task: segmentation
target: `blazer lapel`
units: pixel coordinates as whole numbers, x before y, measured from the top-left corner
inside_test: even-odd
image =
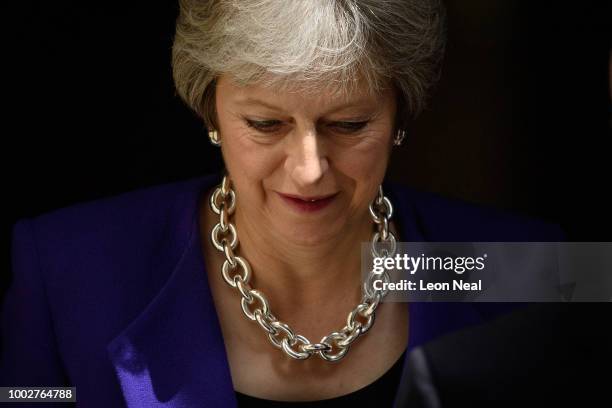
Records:
[[[223,338],[207,280],[201,249],[197,205],[202,183],[198,183],[188,208],[180,210],[183,215],[182,224],[189,237],[177,264],[165,285],[143,312],[121,333],[108,344],[107,350],[116,372],[128,407],[181,407],[204,406],[235,406],[236,404]],[[185,213],[192,220],[186,223]]]

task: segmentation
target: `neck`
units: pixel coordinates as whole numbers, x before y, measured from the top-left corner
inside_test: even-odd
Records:
[[[340,320],[328,323],[337,325],[342,323],[348,313],[359,301],[361,294],[361,243],[370,241],[373,229],[373,221],[367,216],[357,224],[348,226],[341,233],[314,245],[301,245],[280,239],[267,229],[258,224],[256,220],[243,217],[238,208],[234,220],[240,241],[238,253],[250,263],[253,273],[251,280],[252,287],[262,291],[270,302],[274,314],[279,318],[285,317],[295,322],[320,322],[324,315],[331,315]],[[320,324],[316,324],[318,329],[322,329]]]

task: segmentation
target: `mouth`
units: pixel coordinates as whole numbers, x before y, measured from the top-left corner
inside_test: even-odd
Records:
[[[288,194],[278,193],[279,195],[289,206],[302,212],[313,212],[321,210],[326,207],[333,202],[336,197],[338,193],[316,196],[304,196]]]

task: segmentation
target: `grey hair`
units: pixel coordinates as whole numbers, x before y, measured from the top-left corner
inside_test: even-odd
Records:
[[[333,83],[338,91],[348,95],[359,80],[364,79],[370,93],[380,92],[389,86],[394,87],[398,97],[397,126],[402,126],[406,118],[414,117],[423,110],[429,91],[439,77],[439,69],[445,46],[445,13],[441,0],[181,0],[172,53],[173,76],[178,96],[203,119],[207,127],[217,129],[214,99],[216,77],[227,73],[240,85],[256,83],[281,89],[314,92]]]

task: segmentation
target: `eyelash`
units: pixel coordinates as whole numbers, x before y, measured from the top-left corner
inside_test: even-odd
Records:
[[[276,120],[260,121],[247,120],[246,121],[247,126],[264,133],[272,133],[276,130],[271,128],[275,126],[281,124],[281,122]],[[369,121],[363,121],[359,122],[335,122],[334,125],[340,128],[344,131],[350,133],[355,133],[361,130],[366,127]]]

